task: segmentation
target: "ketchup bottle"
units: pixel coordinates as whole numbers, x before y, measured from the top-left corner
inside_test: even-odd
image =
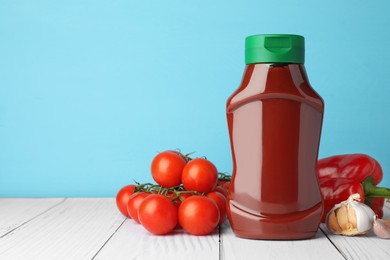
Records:
[[[310,86],[304,66],[304,38],[298,35],[271,34],[247,36],[245,46],[245,59],[247,64],[241,84],[227,101],[227,116],[233,163],[233,172],[227,200],[227,212],[232,229],[237,236],[254,239],[305,239],[315,235],[320,222],[323,206],[316,170],[324,107],[323,100]]]

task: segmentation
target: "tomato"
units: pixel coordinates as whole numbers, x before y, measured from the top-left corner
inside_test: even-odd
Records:
[[[200,192],[210,192],[215,188],[218,181],[218,173],[216,168],[211,162],[206,159],[202,158],[197,158],[188,162],[185,166],[183,170],[182,177],[182,181],[183,185],[186,190],[194,190]]]
[[[217,185],[213,191],[221,193],[223,196],[227,197],[228,193],[228,190],[224,188],[221,186]]]
[[[188,193],[181,193],[180,196],[179,200],[181,201],[181,202],[190,197],[193,196],[192,194]]]
[[[150,195],[151,195],[150,193],[142,192],[136,192],[138,193],[134,193],[130,198],[128,202],[127,207],[129,215],[133,218],[135,222],[140,223],[138,216],[138,211],[141,204],[144,199]]]
[[[188,193],[183,193],[179,195],[181,196],[180,197],[175,199],[173,202],[175,204],[179,207],[184,200],[192,196],[192,194]]]
[[[178,214],[177,209],[171,201],[170,199],[160,194],[153,194],[144,199],[139,208],[139,214],[138,212],[139,219],[142,225],[150,232],[157,235],[161,235],[166,234],[172,231],[175,227],[177,223],[178,219]]]
[[[172,202],[177,208],[178,209],[183,200],[193,195],[190,193],[183,193],[179,195],[176,194],[172,192],[168,192],[165,196],[171,200]]]
[[[119,210],[123,215],[129,218],[130,217],[127,210],[127,204],[130,197],[134,192],[136,186],[134,185],[127,185],[119,190],[116,197],[116,203]]]
[[[179,208],[178,217],[179,222],[183,229],[189,233],[195,235],[205,235],[211,233],[217,226],[219,222],[219,212],[218,207],[214,201],[204,196],[199,196],[195,195],[188,198],[183,201]]]
[[[170,199],[170,200],[177,208],[177,210],[180,204],[180,200],[177,194],[176,194],[172,192],[168,192],[165,196],[169,199]]]
[[[230,185],[230,181],[218,181],[218,186],[220,186],[227,190],[228,190]]]
[[[216,192],[215,191],[207,194],[206,196],[214,201],[217,205],[219,210],[220,216],[219,225],[223,224],[227,217],[226,208],[226,200],[225,196],[218,192]]]
[[[193,195],[189,193],[182,193],[179,198],[176,198],[173,202],[177,209],[179,209],[179,208],[183,201],[189,197],[190,197]],[[181,227],[178,221],[176,228],[175,226],[176,229],[180,229]]]
[[[166,151],[158,154],[153,160],[151,166],[151,171],[153,179],[160,185],[166,188],[169,188],[177,186],[181,184],[181,178],[183,169],[187,162],[184,156],[182,156],[179,152],[173,151]]]

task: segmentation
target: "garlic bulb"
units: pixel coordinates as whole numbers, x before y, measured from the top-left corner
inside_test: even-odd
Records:
[[[360,194],[352,194],[347,200],[335,205],[330,211],[327,215],[326,220],[326,225],[330,232],[334,234],[339,234],[343,235],[350,236],[360,235],[368,232],[372,227],[373,222],[375,214],[371,208],[364,204],[359,202],[360,200]]]
[[[374,218],[373,230],[376,235],[381,238],[388,239],[390,238],[390,220],[385,220],[379,219],[376,215]]]

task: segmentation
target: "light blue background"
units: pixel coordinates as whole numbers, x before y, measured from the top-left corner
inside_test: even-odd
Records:
[[[42,1],[10,1],[0,1],[0,197],[83,196],[114,196],[119,188],[135,180],[140,182],[151,181],[149,164],[158,151],[179,148],[185,152],[196,152],[196,156],[207,156],[222,171],[231,171],[231,157],[225,115],[225,100],[239,85],[244,68],[244,38],[248,35],[260,33],[294,33],[306,36],[306,67],[313,86],[327,102],[319,157],[336,154],[359,152],[369,154],[378,159],[383,166],[385,177],[381,185],[390,187],[390,122],[389,118],[390,58],[390,1],[242,1]]]

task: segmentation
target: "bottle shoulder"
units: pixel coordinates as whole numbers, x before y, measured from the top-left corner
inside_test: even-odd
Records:
[[[227,109],[230,110],[234,107],[241,106],[249,102],[262,99],[287,99],[305,103],[314,107],[318,110],[323,111],[324,105],[323,99],[320,96],[311,86],[307,78],[303,65],[297,64],[291,64],[286,66],[274,67],[270,66],[270,64],[252,64],[247,66],[241,83],[239,87],[227,100]]]

